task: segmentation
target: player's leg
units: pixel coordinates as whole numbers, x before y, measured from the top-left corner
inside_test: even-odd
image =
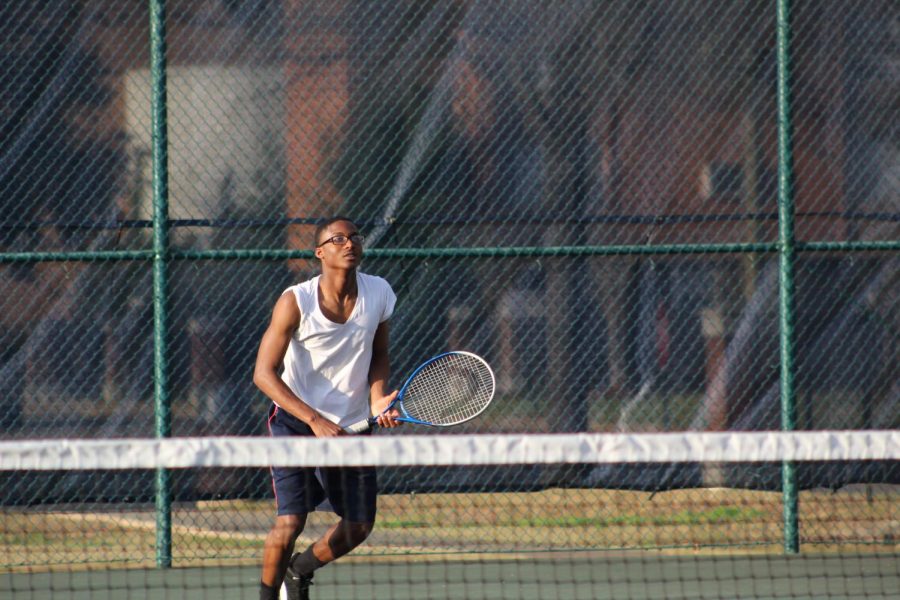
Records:
[[[263,570],[261,581],[261,598],[270,593],[273,588],[276,597],[284,580],[290,598],[297,598],[296,587],[290,577],[286,577],[290,558],[294,551],[294,544],[305,525],[307,516],[325,497],[325,491],[318,479],[313,468],[283,467],[271,468],[277,511],[276,521],[266,540],[264,551]],[[277,409],[269,420],[269,428],[272,436],[308,436],[313,434],[307,426],[292,416]]]
[[[315,571],[351,551],[363,542],[371,532],[374,522],[352,522],[342,518],[338,523],[334,525],[318,540],[303,551],[293,555],[287,568],[285,579],[285,585],[288,592],[288,600],[308,600],[308,592]]]
[[[316,478],[314,469],[300,468],[272,468],[278,513],[275,523],[267,536],[264,549],[263,570],[261,581],[260,600],[276,600],[283,581],[288,593],[288,600],[295,600],[305,597],[300,595],[297,578],[292,576],[289,566],[290,558],[293,554],[295,541],[305,526],[308,514],[324,497],[324,491]],[[275,596],[267,596],[274,592]]]
[[[341,519],[338,523],[331,527],[324,537],[324,542],[321,547],[321,556],[327,558],[327,563],[348,553],[364,542],[372,531],[375,521],[355,522]]]
[[[304,591],[310,586],[315,571],[357,547],[368,537],[374,526],[377,502],[377,482],[375,469],[370,467],[358,468],[320,469],[327,496],[334,510],[341,518],[339,522],[331,527],[322,537],[303,551],[296,554],[291,558],[285,582],[290,593],[293,586]],[[304,597],[301,592],[298,598]]]
[[[277,600],[289,559],[293,553],[295,541],[304,528],[306,520],[306,515],[278,515],[265,540],[263,558],[260,592],[260,600]]]
[[[308,574],[330,562],[348,553],[361,544],[370,535],[375,522],[352,522],[342,518],[338,523],[332,526],[323,536],[304,551],[295,555],[291,561],[291,565],[297,574]]]

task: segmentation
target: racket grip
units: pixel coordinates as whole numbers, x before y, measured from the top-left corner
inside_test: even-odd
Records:
[[[345,427],[344,429],[347,433],[356,434],[363,433],[370,430],[374,425],[378,421],[373,417],[358,422]]]

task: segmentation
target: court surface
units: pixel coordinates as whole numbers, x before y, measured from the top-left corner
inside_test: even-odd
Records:
[[[816,598],[824,596],[850,598],[896,598],[900,592],[900,578],[897,567],[900,553],[846,556],[805,554],[791,557],[766,555],[710,557],[643,555],[589,557],[548,555],[544,558],[512,559],[464,562],[338,562],[317,573],[312,598],[389,598],[393,600],[450,599],[570,599],[633,598],[637,599],[678,598]],[[141,599],[204,599],[238,600],[257,597],[258,567],[235,567],[116,570],[0,575],[0,598],[14,600],[36,600],[65,598],[74,600]]]

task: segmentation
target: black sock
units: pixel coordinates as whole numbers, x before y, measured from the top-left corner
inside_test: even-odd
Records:
[[[278,600],[278,591],[275,587],[267,585],[261,582],[260,587],[259,596],[260,600]]]
[[[295,554],[290,561],[290,567],[295,574],[302,576],[311,574],[312,572],[326,564],[318,559],[313,552],[313,545],[310,545],[304,552]]]

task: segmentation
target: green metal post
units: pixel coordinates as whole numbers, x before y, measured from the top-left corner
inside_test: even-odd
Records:
[[[150,0],[151,68],[152,188],[154,212],[153,217],[153,295],[154,317],[154,376],[155,432],[160,439],[171,435],[171,413],[169,387],[167,347],[168,335],[168,187],[166,64],[166,27],[165,0]],[[156,475],[156,565],[162,568],[170,567],[172,562],[172,549],[171,490],[170,473],[165,469],[158,469]]]
[[[794,259],[795,244],[794,229],[794,182],[791,71],[791,0],[777,0],[777,66],[778,141],[779,153],[778,175],[780,290],[780,343],[781,369],[780,374],[782,431],[793,431],[796,427],[796,402],[794,386],[794,336],[795,304]],[[782,462],[782,473],[784,537],[784,551],[788,554],[795,554],[799,551],[798,506],[797,478],[794,462]]]

